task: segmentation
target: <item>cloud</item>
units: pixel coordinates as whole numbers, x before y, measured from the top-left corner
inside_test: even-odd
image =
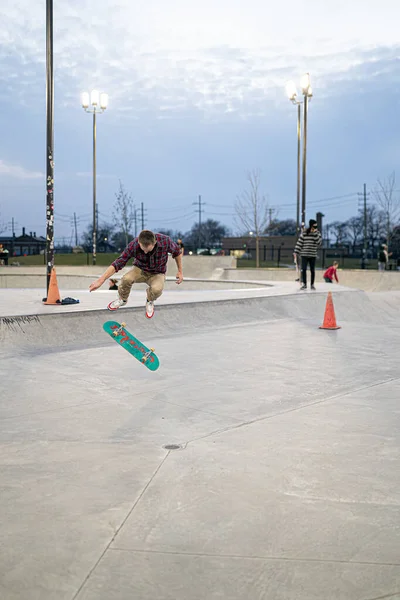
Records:
[[[13,165],[6,162],[0,159],[0,177],[6,177],[13,178],[21,180],[30,180],[41,179],[45,177],[43,173],[36,171],[30,171],[19,165]]]
[[[400,3],[390,0],[382,0],[378,3],[366,0],[338,1],[330,8],[319,0],[307,0],[307,10],[296,0],[282,0],[272,8],[262,0],[247,0],[244,9],[243,0],[204,0],[198,4],[180,0],[148,0],[140,6],[130,0],[115,0],[111,6],[104,0],[73,0],[68,3],[59,3],[54,9],[54,66],[57,106],[79,109],[79,96],[82,90],[96,88],[110,95],[109,112],[115,116],[140,118],[147,114],[156,114],[158,118],[197,113],[206,118],[266,116],[271,113],[271,105],[283,105],[285,82],[292,78],[298,79],[305,70],[311,72],[314,93],[327,96],[332,83],[348,78],[350,73],[367,62],[382,61],[384,53],[393,58],[399,51],[397,24],[400,13]],[[11,97],[30,109],[42,110],[45,69],[45,5],[27,0],[19,0],[2,9],[2,31],[0,37],[0,81],[3,85],[2,97]],[[363,17],[362,44],[354,35],[360,13]]]

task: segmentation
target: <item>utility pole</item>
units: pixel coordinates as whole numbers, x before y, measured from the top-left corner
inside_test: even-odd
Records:
[[[15,225],[16,225],[18,225],[18,223],[16,224],[15,221],[14,217],[12,217],[11,223],[9,222],[7,223],[7,227],[9,227],[11,226],[12,233],[11,250],[11,254],[13,257],[14,253],[14,247],[15,229]]]
[[[366,185],[364,182],[364,255],[366,258],[367,246],[367,198]],[[364,267],[365,269],[365,264]]]
[[[141,225],[143,231],[144,228],[144,205],[142,201],[141,206]]]
[[[11,222],[9,222],[7,223],[7,227],[11,227],[12,233],[13,238],[15,234],[15,220],[13,216]],[[18,223],[17,224],[18,226]]]
[[[134,223],[135,239],[137,236],[137,213],[138,209],[134,208]]]
[[[74,211],[74,219],[75,237],[75,246],[78,246],[78,240],[77,225],[76,214]]]
[[[202,214],[201,205],[201,195],[199,195],[199,249],[201,246],[200,247],[201,238],[201,212]]]
[[[198,206],[199,219],[198,236],[198,248],[201,248],[201,215],[203,211],[202,207],[206,203],[202,203],[202,199],[200,194],[198,197],[198,202],[193,203],[193,204]]]
[[[275,210],[271,208],[267,209],[269,210],[269,226],[271,229],[272,221],[272,214],[274,211]]]
[[[367,248],[368,245],[367,240],[367,196],[369,196],[369,192],[367,195],[366,186],[365,182],[364,184],[363,194],[359,193],[358,196],[362,196],[363,200],[363,252],[361,262],[361,268],[364,269],[366,268]]]

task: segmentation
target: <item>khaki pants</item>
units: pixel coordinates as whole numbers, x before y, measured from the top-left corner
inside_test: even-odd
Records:
[[[154,302],[163,292],[165,280],[165,274],[160,273],[155,274],[144,271],[135,266],[123,276],[118,287],[119,295],[122,300],[127,301],[133,284],[136,283],[145,283],[150,287],[147,291],[147,299]]]

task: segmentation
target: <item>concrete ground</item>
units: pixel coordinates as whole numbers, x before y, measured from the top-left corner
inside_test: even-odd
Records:
[[[6,600],[367,600],[400,599],[400,378],[397,359],[400,351],[399,292],[373,294],[320,284],[316,293],[300,293],[295,284],[192,291],[166,291],[151,322],[143,316],[143,290],[135,291],[129,306],[118,312],[143,343],[154,345],[161,364],[157,372],[149,372],[101,330],[110,313],[102,308],[113,292],[80,293],[81,305],[43,308],[39,290],[1,290],[0,361],[2,392],[0,399],[0,532],[0,598]],[[320,330],[328,289],[332,290],[339,331]]]

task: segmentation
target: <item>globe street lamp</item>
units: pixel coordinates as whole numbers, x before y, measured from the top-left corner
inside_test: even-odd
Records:
[[[303,155],[302,176],[301,225],[304,226],[306,217],[306,172],[307,150],[307,129],[308,107],[308,101],[312,96],[312,91],[310,83],[310,75],[307,73],[301,77],[300,85],[304,99],[303,103],[297,99],[297,92],[296,85],[291,80],[286,86],[286,91],[289,99],[293,104],[297,106],[297,190],[297,233],[299,233],[300,227],[299,219],[300,207],[300,174],[301,170],[300,166],[301,144],[301,103],[304,107],[303,114]]]
[[[97,134],[96,121],[96,115],[105,111],[108,104],[108,95],[104,93],[99,94],[99,91],[93,90],[90,94],[87,92],[82,93],[82,106],[86,113],[87,112],[93,114],[93,249],[92,264],[96,266],[97,235],[97,217],[96,194],[96,138]]]
[[[308,107],[308,99],[312,97],[312,91],[310,83],[310,77],[309,73],[307,73],[301,77],[301,87],[304,98],[304,103],[303,101],[304,108],[303,115],[304,113],[303,124],[303,162],[302,185],[302,215],[301,217],[303,225],[305,225],[306,219],[306,171],[307,149],[307,129]]]
[[[297,236],[300,232],[300,195],[301,173],[301,106],[302,102],[297,100],[297,92],[296,87],[293,81],[289,81],[286,86],[286,92],[289,99],[293,104],[297,106],[297,198],[296,221],[296,226]]]

